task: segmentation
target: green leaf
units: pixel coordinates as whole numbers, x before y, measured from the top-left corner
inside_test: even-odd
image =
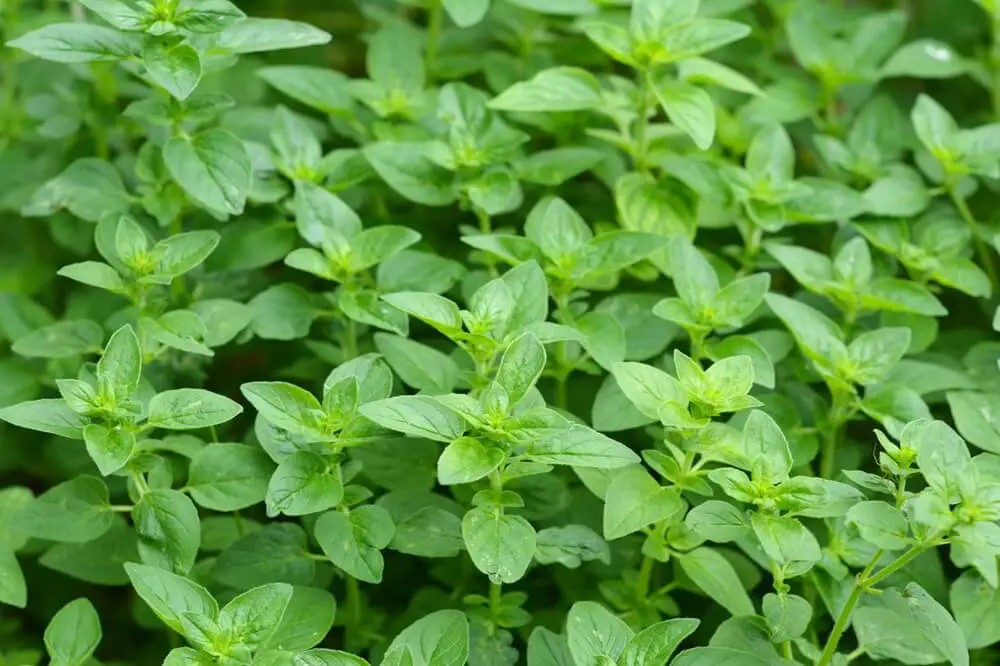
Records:
[[[117,29],[124,31],[134,31],[141,30],[146,19],[146,14],[126,0],[81,0],[80,4],[98,15]]]
[[[462,521],[462,535],[467,550],[477,569],[488,576],[492,582],[510,584],[518,581],[523,577],[533,558],[536,546],[536,531],[524,517],[502,513],[494,507],[477,507],[467,511]]]
[[[384,563],[381,550],[386,548],[392,540],[395,528],[390,515],[383,507],[366,505],[345,513],[333,511],[322,514],[316,523],[315,537],[321,548],[333,564],[354,578],[369,583],[379,583],[382,579]]]
[[[984,450],[1000,454],[1000,409],[997,405],[995,395],[969,391],[949,391],[946,396],[956,428],[965,440]]]
[[[574,570],[584,562],[598,560],[606,564],[610,563],[610,550],[607,544],[598,534],[588,527],[581,525],[568,525],[560,527],[552,527],[541,530],[537,535],[535,558],[541,564],[559,563]]]
[[[525,236],[534,242],[546,256],[555,261],[571,256],[582,249],[593,237],[593,233],[578,212],[562,199],[557,197],[544,197],[532,208],[525,223]]]
[[[324,458],[315,453],[307,451],[296,451],[282,461],[271,477],[267,486],[266,494],[267,514],[271,517],[281,514],[297,516],[321,512],[336,506],[342,500],[344,492],[343,483],[339,469],[330,465]]]
[[[685,518],[685,525],[698,534],[713,542],[723,543],[738,540],[748,535],[749,524],[745,514],[731,504],[716,500],[709,500],[692,508]]]
[[[678,25],[665,32],[661,40],[663,54],[657,59],[663,62],[674,62],[701,55],[742,39],[750,34],[750,27],[744,24],[723,19],[696,18]]]
[[[1000,640],[1000,619],[995,612],[999,591],[990,585],[978,574],[972,570],[967,570],[952,583],[949,596],[951,609],[955,619],[965,637],[969,650],[977,650],[993,645]]]
[[[378,174],[395,192],[412,202],[428,206],[447,206],[454,202],[456,197],[450,172],[441,167],[426,157],[419,144],[382,141],[368,144],[363,147],[364,156]]]
[[[293,175],[300,174],[308,175],[314,172],[321,159],[321,146],[313,131],[303,118],[291,112],[285,106],[279,106],[275,113],[275,119],[270,132],[270,138],[277,154],[279,166],[284,173]]]
[[[645,628],[632,638],[619,658],[620,666],[642,666],[665,663],[677,648],[681,642],[696,630],[700,623],[698,619],[684,618],[677,618],[653,624]]]
[[[242,140],[230,132],[218,128],[199,133],[192,137],[173,137],[165,143],[163,149],[163,160],[170,175],[194,200],[212,210],[235,215],[243,212],[252,181],[252,165],[249,154]]]
[[[728,560],[715,550],[707,547],[700,547],[691,551],[678,555],[678,561],[682,570],[700,589],[734,616],[752,615],[755,611],[753,605],[733,567]]]
[[[762,513],[754,513],[751,517],[751,525],[763,550],[769,557],[781,566],[793,562],[815,562],[821,559],[820,546],[811,532],[800,522],[794,518],[774,516]]]
[[[171,45],[162,41],[150,41],[145,47],[142,57],[148,75],[153,82],[163,88],[176,99],[186,100],[198,85],[202,75],[202,65],[198,52],[188,44]]]
[[[654,89],[656,96],[672,124],[689,136],[700,150],[707,150],[712,144],[716,129],[715,111],[711,98],[704,90],[693,85],[678,81],[664,81],[657,84]]]
[[[110,62],[124,60],[139,54],[141,41],[137,36],[121,32],[110,28],[87,23],[53,23],[9,41],[8,45],[25,51],[37,57],[56,62],[67,63]]]
[[[452,301],[436,294],[417,292],[399,292],[392,294],[387,294],[382,297],[384,301],[410,315],[446,333],[451,331],[460,330],[462,326],[462,318],[458,306]]]
[[[774,661],[753,652],[740,649],[717,647],[695,647],[682,652],[672,661],[671,666],[774,666]]]
[[[496,372],[495,381],[505,389],[512,405],[518,403],[535,384],[545,367],[546,361],[545,349],[535,336],[530,333],[525,333],[512,341],[503,354]]]
[[[567,616],[566,624],[567,642],[574,661],[578,664],[600,664],[603,657],[607,662],[615,663],[619,658],[635,635],[626,623],[598,603],[587,601],[582,601],[573,604]]]
[[[382,662],[383,666],[462,666],[467,662],[469,654],[469,626],[466,614],[459,610],[448,609],[431,612],[408,626],[394,638],[387,648]]]
[[[755,410],[750,413],[744,426],[743,435],[743,444],[744,452],[750,464],[755,479],[760,478],[771,483],[776,483],[787,479],[792,468],[793,462],[788,443],[780,427],[769,415],[762,411]]]
[[[179,573],[187,573],[194,565],[200,543],[200,526],[197,508],[187,496],[177,490],[157,489],[145,493],[136,504],[132,512],[132,517],[136,533],[139,539],[139,554],[145,562]]]
[[[189,469],[187,488],[192,498],[201,506],[215,511],[230,512],[250,507],[264,500],[273,466],[266,454],[260,448],[232,443],[213,443],[199,450],[192,460]]]
[[[192,580],[157,567],[129,562],[125,564],[125,569],[135,591],[161,621],[177,633],[184,633],[182,618],[188,613],[201,617],[214,619],[218,612],[217,602],[206,589]]]
[[[193,33],[206,34],[217,33],[246,18],[245,14],[238,8],[227,0],[203,0],[195,2],[182,0],[178,5],[173,20],[178,26]]]
[[[276,427],[293,434],[314,440],[320,440],[324,438],[322,427],[323,412],[322,405],[311,393],[295,385],[284,382],[251,382],[241,386],[241,392],[263,418]]]
[[[248,304],[252,312],[251,329],[257,337],[269,340],[293,340],[307,336],[314,319],[319,315],[311,302],[308,293],[298,285],[286,283],[272,286],[256,295]]]
[[[331,39],[331,34],[305,23],[283,19],[250,17],[234,23],[219,34],[213,49],[229,54],[239,54],[299,48],[327,44]]]
[[[588,427],[577,424],[565,429],[557,430],[551,434],[539,437],[528,445],[525,455],[536,462],[557,465],[570,465],[577,468],[615,469],[639,463],[639,457],[628,447],[597,432]]]
[[[437,461],[437,474],[439,483],[443,485],[451,485],[469,483],[485,477],[500,466],[506,457],[502,449],[493,446],[485,445],[480,441],[472,437],[459,437],[450,443],[443,451]]]
[[[307,536],[300,525],[285,522],[268,524],[245,535],[221,553],[211,571],[212,577],[227,586],[242,591],[255,586],[272,582],[284,582],[294,585],[311,585],[316,572],[316,563],[307,556]]]
[[[650,365],[632,362],[616,363],[612,368],[612,373],[622,392],[639,411],[651,419],[659,419],[660,410],[666,403],[673,402],[684,406],[688,402],[686,393],[674,377]]]
[[[762,605],[763,613],[771,631],[771,641],[776,642],[795,639],[803,635],[808,628],[812,617],[812,608],[808,601],[796,595],[790,594],[777,594],[769,593],[764,596]]]
[[[248,650],[255,650],[269,639],[279,626],[293,595],[293,587],[285,583],[271,583],[256,587],[236,596],[221,609],[218,616],[218,624],[224,631],[228,631],[235,641]]]
[[[764,96],[763,92],[754,82],[737,71],[714,61],[702,58],[688,58],[678,63],[677,70],[680,78],[689,83],[699,84],[703,85],[708,84],[715,85],[730,90],[756,96]]]
[[[124,291],[125,287],[124,283],[116,270],[110,266],[101,262],[85,261],[64,266],[58,270],[56,274],[87,285],[92,286],[116,293]]]
[[[59,322],[37,329],[18,338],[11,346],[11,351],[22,356],[40,358],[62,358],[95,353],[100,351],[104,336],[103,328],[91,320],[70,320]]]
[[[907,351],[910,345],[911,335],[909,328],[893,327],[863,333],[852,341],[848,347],[851,365],[849,376],[855,382],[864,385],[874,384],[884,379]]]
[[[142,356],[138,338],[132,328],[127,324],[115,332],[108,341],[96,368],[99,394],[107,396],[116,403],[129,398],[137,390],[141,375],[142,365]]]
[[[419,390],[434,394],[448,393],[454,389],[458,381],[459,369],[452,358],[434,348],[401,336],[377,333],[373,336],[376,347],[396,374],[408,385]]]
[[[256,70],[256,74],[270,85],[286,95],[312,108],[333,116],[348,116],[352,111],[354,104],[353,98],[347,91],[348,78],[339,72],[325,68],[295,65],[266,66]]]
[[[605,539],[614,540],[640,530],[647,526],[667,519],[683,511],[684,503],[676,488],[660,486],[639,464],[621,470],[613,477],[606,494],[603,521],[603,531]]]
[[[88,661],[100,642],[102,637],[100,618],[90,601],[85,598],[78,598],[68,603],[59,610],[46,627],[44,634],[45,647],[53,666],[81,666]]]
[[[877,597],[866,598],[865,603],[855,611],[853,625],[859,641],[865,646],[868,654],[877,659],[893,659],[906,663],[933,663],[946,661],[955,666],[966,666],[970,663],[968,648],[960,627],[944,608],[916,583],[910,583],[901,591],[890,588]]]
[[[262,645],[262,649],[287,650],[306,650],[320,643],[332,628],[336,609],[336,602],[332,594],[325,590],[313,587],[295,586],[291,598],[277,627],[269,639]]]
[[[421,396],[398,396],[365,404],[360,407],[361,414],[379,425],[413,437],[421,437],[438,441],[449,442],[463,434],[464,426],[461,419],[452,412],[429,397]]]
[[[184,430],[204,428],[223,424],[235,417],[243,411],[241,406],[228,398],[207,390],[187,388],[165,391],[154,396],[149,404],[149,417],[148,426],[172,430]]]
[[[906,519],[900,510],[885,502],[879,501],[865,501],[851,507],[846,516],[846,521],[857,528],[862,538],[877,547],[888,551],[899,550],[906,547],[908,531]]]
[[[17,513],[12,525],[18,531],[28,536],[59,542],[83,543],[99,537],[110,529],[116,519],[110,509],[108,490],[103,480],[90,476],[78,476],[73,479],[54,486],[36,498]]]
[[[969,63],[945,43],[932,39],[919,39],[901,47],[883,64],[880,72],[883,77],[948,78],[962,75],[970,69]]]
[[[98,538],[82,543],[69,543],[57,544],[45,552],[39,559],[39,563],[45,567],[75,579],[96,585],[120,586],[128,583],[128,578],[123,567],[126,562],[138,561],[137,540],[135,532],[122,521],[114,521],[110,529]]]
[[[950,160],[950,152],[957,141],[958,127],[954,119],[949,112],[935,100],[925,94],[920,94],[911,112],[911,120],[918,138],[925,148],[940,160],[944,158]]]
[[[458,27],[463,28],[467,28],[477,24],[482,21],[490,7],[490,0],[444,0],[443,5],[445,10]]]
[[[601,102],[598,80],[593,75],[582,69],[571,67],[557,67],[541,71],[527,81],[515,83],[489,102],[488,106],[493,109],[507,111],[532,112],[560,112],[589,110],[597,107]]]
[[[0,419],[14,425],[72,439],[83,439],[83,428],[86,423],[85,419],[71,410],[62,400],[46,398],[41,400],[33,400],[29,402],[23,402],[0,409]]]
[[[13,606],[17,608],[24,608],[27,603],[27,589],[25,580],[16,556],[7,546],[0,546],[0,603]]]
[[[97,466],[102,475],[107,476],[119,470],[129,461],[135,448],[136,443],[134,434],[121,428],[110,429],[98,424],[87,424],[83,430],[83,438],[89,455]]]

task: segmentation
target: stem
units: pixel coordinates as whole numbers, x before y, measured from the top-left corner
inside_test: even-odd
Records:
[[[568,342],[562,341],[556,344],[556,360],[557,364],[556,389],[556,406],[566,411],[568,404],[567,382],[572,369],[568,361]],[[568,304],[568,294],[559,291],[553,294],[553,298],[556,303],[558,316],[562,324],[573,325],[573,316]]]
[[[854,586],[837,619],[833,629],[828,639],[821,657],[816,666],[828,666],[836,653],[836,649],[842,636],[850,621],[850,617],[862,594],[884,579],[901,569],[928,547],[925,543],[919,543],[914,545],[902,555],[872,576],[872,572],[884,553],[882,549],[877,550],[862,573],[855,580]]]
[[[345,624],[347,628],[352,629],[359,626],[361,618],[361,601],[360,588],[358,580],[348,575],[346,577],[346,603],[348,611],[348,618]]]
[[[842,427],[849,417],[844,412],[846,392],[838,388],[831,386],[831,391],[833,400],[828,414],[826,427],[827,431],[824,435],[820,471],[820,476],[827,479],[832,478],[835,473],[836,451]]]
[[[112,512],[119,513],[129,513],[133,510],[134,506],[132,505],[112,505],[109,507]]]
[[[476,214],[479,221],[480,229],[481,233],[488,236],[492,230],[491,219],[489,214],[477,206],[473,205]],[[499,276],[493,256],[486,252],[485,257],[486,264],[491,278],[495,278]]]
[[[342,340],[342,351],[343,355],[342,362],[346,362],[353,359],[358,356],[357,339],[357,335],[354,321],[350,317],[346,317]]]
[[[502,583],[497,583],[491,582],[489,590],[489,606],[491,617],[495,626],[498,617],[501,605],[502,589]]]
[[[635,153],[633,157],[634,164],[637,170],[645,172],[647,168],[646,160],[647,146],[647,135],[650,94],[651,90],[650,78],[647,72],[641,71],[637,74],[640,78],[640,97],[634,138],[635,144]]]
[[[894,561],[874,575],[869,577],[863,581],[866,589],[870,588],[877,584],[906,566],[911,561],[929,547],[923,543],[915,544],[902,555]]]
[[[648,556],[643,556],[642,563],[638,574],[636,586],[637,598],[643,601],[648,597],[652,578],[653,569],[655,564],[655,560]]]
[[[141,473],[132,473],[131,477],[134,484],[140,496],[143,496],[150,491],[146,482]]]
[[[433,79],[433,74],[440,36],[442,20],[442,7],[441,0],[432,0],[428,9],[429,13],[427,31],[427,38],[425,54],[425,68],[429,79]]]
[[[171,292],[174,297],[181,300],[187,295],[187,289],[184,274],[174,277],[171,283]],[[183,220],[181,215],[177,215],[170,223],[169,233],[172,237],[183,233]]]
[[[992,38],[990,54],[990,63],[992,72],[991,83],[991,95],[993,103],[994,117],[1000,121],[1000,16],[992,16]]]
[[[556,378],[555,403],[558,408],[564,411],[568,409],[568,390],[567,382],[568,378],[565,373],[560,373]]]
[[[963,219],[969,227],[972,233],[974,246],[982,267],[987,273],[992,285],[998,285],[998,280],[989,249],[979,234],[979,226],[966,201],[959,193],[955,184],[951,182],[946,188],[951,199]],[[1000,83],[1000,76],[997,81]]]

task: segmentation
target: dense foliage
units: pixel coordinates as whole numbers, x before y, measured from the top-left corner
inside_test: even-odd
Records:
[[[1000,187],[1000,4],[995,0],[302,0],[231,3],[227,0],[0,0],[0,578],[0,665],[513,666],[737,666],[994,663],[1000,635],[1000,313],[997,309]]]

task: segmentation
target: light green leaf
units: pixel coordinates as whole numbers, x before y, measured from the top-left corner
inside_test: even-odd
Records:
[[[165,143],[163,149],[163,160],[172,178],[196,201],[212,210],[235,215],[243,212],[252,181],[252,162],[243,141],[230,132],[218,128],[199,133],[192,137],[174,137]]]
[[[154,396],[149,404],[149,415],[148,426],[173,430],[188,430],[220,425],[232,419],[243,411],[243,407],[226,397],[203,389],[184,388],[165,391]]]
[[[536,532],[524,517],[501,513],[492,507],[476,507],[466,512],[462,522],[462,533],[466,548],[477,569],[488,576],[492,582],[509,584],[519,581],[524,575],[533,558],[536,546]]]
[[[81,666],[88,661],[102,639],[102,631],[99,616],[90,601],[85,598],[78,598],[68,603],[58,611],[46,627],[44,634],[45,647],[53,666]]]
[[[674,516],[684,510],[684,502],[676,488],[660,486],[640,464],[621,469],[613,478],[606,492],[603,520],[603,531],[606,539],[613,540],[630,534],[650,525]]]
[[[598,80],[590,73],[582,69],[571,67],[557,67],[541,71],[528,81],[515,83],[489,102],[488,106],[493,109],[508,111],[533,112],[556,112],[579,111],[596,108],[601,102]]]
[[[315,537],[321,548],[333,564],[358,580],[370,583],[381,583],[384,564],[381,550],[386,548],[392,540],[395,529],[391,516],[383,507],[365,505],[352,510],[349,514],[335,511],[322,514],[316,523]]]

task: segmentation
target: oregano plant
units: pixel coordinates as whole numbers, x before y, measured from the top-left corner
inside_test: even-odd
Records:
[[[993,664],[1000,635],[1000,3],[987,0],[0,0],[0,666],[798,666]]]

